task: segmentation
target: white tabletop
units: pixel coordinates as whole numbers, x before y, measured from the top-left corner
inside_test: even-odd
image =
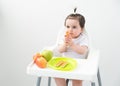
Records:
[[[77,68],[71,71],[62,71],[56,70],[49,68],[48,67],[43,69],[38,67],[35,63],[34,65],[32,61],[27,67],[27,74],[36,76],[40,76],[43,77],[41,76],[54,77],[64,78],[73,79],[86,80],[94,82],[95,80],[95,78],[97,74],[98,67],[99,57],[98,59],[99,55],[99,52],[97,51],[93,51],[89,53],[88,59],[74,59],[76,60],[78,64],[77,63]]]

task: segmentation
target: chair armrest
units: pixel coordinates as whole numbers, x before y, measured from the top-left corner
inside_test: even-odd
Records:
[[[94,69],[96,69],[95,73],[97,74],[99,66],[99,62],[100,54],[98,49],[95,49],[91,48],[89,53],[87,59],[86,59],[88,64],[91,64]],[[95,65],[94,66],[94,64],[95,64]]]

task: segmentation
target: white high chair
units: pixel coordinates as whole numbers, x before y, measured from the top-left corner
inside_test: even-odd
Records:
[[[70,79],[76,79],[85,81],[89,81],[91,82],[91,86],[96,86],[95,82],[97,77],[99,86],[102,86],[101,81],[99,69],[99,51],[94,49],[90,49],[90,51],[88,55],[88,58],[86,59],[77,59],[78,63],[79,61],[77,69],[74,70],[70,72],[66,72],[54,70],[49,68],[42,69],[37,67],[35,64],[31,63],[28,65],[27,70],[27,74],[36,76],[38,77],[36,86],[40,86],[41,77],[44,76],[48,77],[48,86],[51,86],[51,77],[56,77]],[[68,85],[68,80],[66,82]]]
[[[97,77],[99,86],[102,86],[101,81],[99,69],[99,50],[91,48],[90,47],[89,53],[87,57],[87,59],[76,59],[76,60],[78,64],[77,68],[75,70],[67,72],[55,70],[49,68],[41,69],[43,68],[38,68],[35,64],[31,63],[27,66],[27,74],[36,76],[38,77],[37,81],[36,86],[40,86],[41,78],[43,76],[49,77],[48,78],[48,86],[51,86],[51,77],[53,77],[66,78],[67,80],[66,79],[67,86],[68,86],[68,83],[69,79],[74,79],[86,81],[90,81],[91,82],[91,86],[96,86],[96,79]],[[59,53],[58,53],[56,49],[56,44],[55,46],[46,48],[52,50],[55,56],[59,56],[61,54]],[[60,33],[58,36],[58,40],[60,35]]]

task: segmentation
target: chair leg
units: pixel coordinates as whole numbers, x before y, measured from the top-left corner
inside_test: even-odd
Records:
[[[95,86],[95,83],[93,82],[91,82],[91,86]]]
[[[68,86],[69,79],[66,79],[66,86]]]
[[[51,86],[51,77],[48,77],[48,86]]]
[[[98,75],[97,73],[98,81],[99,86],[102,86],[100,74],[99,69],[98,70]]]
[[[37,83],[36,86],[40,86],[41,78],[42,77],[38,77],[37,79]]]

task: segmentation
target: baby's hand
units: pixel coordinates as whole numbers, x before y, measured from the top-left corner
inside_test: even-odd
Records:
[[[71,46],[73,42],[72,39],[72,38],[69,32],[67,31],[66,30],[65,39],[66,46]]]

